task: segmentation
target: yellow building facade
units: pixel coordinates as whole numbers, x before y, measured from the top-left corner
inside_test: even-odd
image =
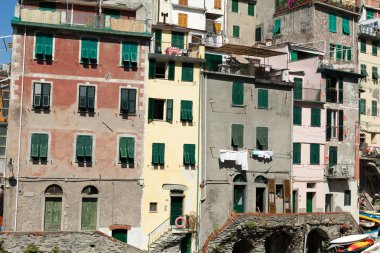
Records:
[[[149,77],[146,88],[146,97],[147,109],[145,121],[144,154],[144,167],[143,171],[144,185],[142,204],[142,228],[146,241],[142,243],[152,249],[153,244],[157,242],[164,234],[176,229],[178,234],[183,237],[180,244],[187,244],[189,249],[195,245],[195,234],[196,226],[190,223],[197,217],[199,196],[198,190],[200,170],[199,161],[201,161],[200,138],[200,70],[204,57],[204,46],[188,43],[189,35],[185,29],[177,27],[174,31],[164,26],[155,29],[155,35],[152,48],[149,54]],[[183,229],[177,227],[174,223],[179,216],[186,217],[187,223]],[[156,248],[156,252],[160,251]]]

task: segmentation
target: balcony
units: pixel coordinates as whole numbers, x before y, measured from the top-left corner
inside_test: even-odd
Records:
[[[359,149],[361,154],[361,158],[373,159],[377,159],[380,158],[380,152],[379,148],[370,146],[369,147],[367,143],[362,142],[360,145]]]
[[[358,12],[360,8],[355,5],[355,1],[349,0],[276,0],[276,13],[281,12],[283,12],[289,10],[309,4],[316,3],[326,4],[353,12]]]
[[[138,33],[146,33],[145,21],[132,19],[114,18],[108,15],[92,13],[76,12],[73,13],[59,10],[53,11],[41,10],[37,8],[27,7],[20,7],[19,16],[16,15],[13,22],[20,22],[35,23],[53,26],[60,26],[64,28],[75,28],[83,30],[112,31]]]
[[[379,27],[380,19],[374,19],[373,18],[372,23],[364,24],[359,25],[359,34],[372,36],[380,39],[380,29]]]
[[[355,165],[349,165],[337,164],[339,165],[335,165],[329,166],[331,165],[326,165],[325,170],[325,177],[328,179],[346,179],[353,178],[355,173]]]
[[[302,89],[296,88],[294,88],[294,100],[296,101],[315,102],[325,103],[325,98],[322,98],[321,93],[321,89],[307,88],[303,88],[302,86]]]
[[[221,34],[214,34],[210,35],[206,35],[205,39],[204,37],[204,42],[205,46],[212,47],[218,47],[223,46],[224,42],[223,35]]]
[[[153,43],[154,47],[151,49],[151,53],[156,54],[162,54],[160,55],[183,57],[198,59],[204,59],[205,55],[205,49],[204,45],[200,44],[192,43],[186,44],[182,42],[172,42],[158,41],[154,40]]]

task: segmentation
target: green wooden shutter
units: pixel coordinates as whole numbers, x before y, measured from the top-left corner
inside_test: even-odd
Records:
[[[338,60],[342,60],[342,45],[337,44],[336,47],[336,59]]]
[[[81,59],[82,63],[89,63],[90,53],[90,44],[88,39],[86,38],[81,38]]]
[[[293,61],[297,61],[298,59],[298,51],[292,50],[291,53],[291,60]]]
[[[76,154],[77,158],[84,158],[85,154],[85,140],[84,136],[79,136],[81,135],[77,136],[76,150]]]
[[[281,33],[281,19],[276,19],[275,22],[273,32],[274,35],[277,35]]]
[[[332,111],[331,109],[327,109],[326,122],[326,139],[327,141],[331,140],[331,132],[332,128],[331,123],[331,115]]]
[[[40,134],[40,139],[39,154],[39,158],[46,159],[47,159],[48,155],[48,134]]]
[[[372,44],[372,55],[377,56],[378,43],[375,41],[373,41]]]
[[[136,42],[130,42],[130,53],[132,66],[136,67],[138,62],[138,43]]]
[[[379,79],[378,68],[374,66],[372,68],[372,78],[376,80]]]
[[[236,38],[240,38],[240,26],[234,25],[233,26],[233,37]]]
[[[337,31],[336,26],[336,22],[337,18],[336,14],[332,13],[330,13],[329,16],[329,31],[331,32],[335,32]]]
[[[351,47],[347,47],[347,61],[351,61],[352,59],[352,51]]]
[[[90,55],[90,61],[92,64],[96,64],[97,63],[98,45],[98,40],[93,38],[90,38],[88,42]]]
[[[377,101],[373,100],[372,102],[371,115],[373,116],[377,116]]]
[[[168,80],[173,80],[171,81],[175,80],[175,62],[173,61],[169,61],[168,66]]]
[[[182,81],[192,82],[193,81],[193,77],[194,65],[193,63],[189,63],[183,62],[182,65]]]
[[[339,128],[338,139],[339,141],[343,141],[344,131],[344,114],[343,110],[339,110]]]
[[[186,122],[184,121],[188,121],[188,114],[187,105],[187,101],[183,100],[181,100],[181,121]]]
[[[331,102],[331,80],[330,78],[326,78],[326,100],[327,102]]]
[[[366,8],[366,15],[367,21],[369,19],[373,19],[375,17],[374,14],[374,10],[373,10]]]
[[[347,17],[343,17],[342,20],[342,30],[343,34],[348,35],[350,35],[350,22],[348,18]]]
[[[250,16],[254,16],[254,11],[255,5],[252,3],[248,3],[248,15]]]
[[[43,108],[48,109],[50,106],[50,84],[43,84],[42,87],[42,106]]]
[[[159,156],[159,144],[157,143],[153,143],[152,146],[152,164],[157,165],[158,165],[160,161]]]
[[[120,107],[121,112],[128,112],[128,89],[121,89]]]
[[[194,166],[195,166],[196,162],[195,155],[195,144],[189,144],[189,148],[190,160],[190,164]]]
[[[361,98],[359,101],[359,113],[363,115],[366,115],[366,99]]]
[[[239,1],[237,0],[232,0],[232,12],[238,12],[239,6]]]
[[[162,52],[162,31],[160,30],[155,30],[155,53],[157,53],[161,54]]]
[[[238,124],[232,124],[231,131],[232,142],[232,146],[238,148],[243,148],[244,144],[244,125]]]
[[[263,108],[267,109],[268,107],[268,90],[260,89],[258,89],[258,108]]]
[[[244,85],[242,82],[238,81],[234,81],[232,87],[232,105],[243,105],[244,103]]]
[[[121,61],[122,59],[121,65],[125,67],[130,67],[131,65],[131,60],[130,43],[128,42],[123,42],[122,45],[122,54]]]
[[[339,88],[339,100],[338,100],[340,104],[343,104],[343,97],[344,99],[343,90],[343,80],[340,79],[339,82],[338,86],[339,84],[338,90]]]
[[[49,60],[52,59],[53,49],[53,35],[49,34],[45,34],[44,52],[44,58],[45,60]]]
[[[87,88],[87,109],[91,111],[93,111],[95,106],[95,87],[93,86],[89,86],[85,87]]]
[[[154,100],[153,98],[149,98],[148,101],[148,121],[152,121],[154,118]]]
[[[95,198],[83,198],[82,201],[82,212],[81,229],[84,230],[96,230],[97,212],[97,199]]]
[[[40,108],[42,103],[42,84],[40,83],[36,83],[34,84],[33,95],[33,107],[36,108]]]
[[[367,70],[366,69],[366,65],[365,64],[361,64],[361,74],[367,76],[368,76]]]
[[[366,53],[366,40],[364,39],[360,39],[360,52],[362,53]]]
[[[314,127],[320,127],[321,125],[321,119],[320,121],[321,115],[321,110],[317,108],[311,108],[311,126]]]
[[[93,158],[92,157],[92,145],[93,143],[92,136],[84,136],[85,146],[84,144],[85,148],[85,157],[89,159]]]
[[[329,149],[329,166],[330,168],[335,165],[337,164],[337,147],[335,146],[330,146]]]
[[[193,103],[192,101],[188,101],[187,104],[187,109],[186,107],[187,111],[188,121],[191,122],[193,121]]]
[[[189,165],[190,163],[190,154],[189,145],[191,144],[184,144],[183,162],[185,165]]]
[[[122,137],[121,139],[120,137],[119,144],[119,160],[122,161],[126,161],[127,157],[128,159],[127,146],[127,141],[128,141],[126,137]]]
[[[40,143],[40,134],[32,134],[31,139],[31,158],[36,159],[40,158],[39,157]]]
[[[79,86],[79,106],[78,106],[80,110],[85,110],[87,107],[87,87],[85,86]]]
[[[44,55],[44,52],[45,38],[44,34],[40,33],[36,33],[35,38],[35,58],[39,59],[43,59]]]
[[[293,89],[294,89],[294,99],[298,100],[302,100],[302,81],[304,81],[300,78],[294,78],[294,83],[295,85]]]
[[[159,163],[160,165],[164,165],[165,163],[165,145],[164,143],[160,143],[159,146]]]
[[[320,164],[320,145],[318,144],[310,144],[310,164],[312,165],[316,165]]]
[[[156,61],[153,59],[149,59],[149,79],[155,79],[156,75]]]
[[[296,125],[302,125],[302,108],[298,106],[294,106],[293,109],[293,124]]]
[[[171,39],[171,45],[172,47],[176,47],[182,49],[184,49],[184,37],[185,37],[184,33],[178,32],[172,32]]]
[[[293,143],[293,164],[300,164],[301,162],[301,143]]]
[[[256,130],[256,145],[258,150],[268,150],[268,128],[266,127],[257,127]]]
[[[135,156],[135,139],[131,137],[128,137],[127,140],[127,146],[128,158],[130,162],[134,160]]]
[[[136,100],[136,96],[137,90],[135,89],[128,89],[128,113],[133,114],[137,113],[136,112],[136,104],[137,106]]]
[[[166,110],[166,121],[168,122],[172,122],[173,118],[173,99],[167,99],[166,102],[167,107]],[[182,103],[181,104],[182,106]]]
[[[332,59],[334,57],[335,45],[336,44],[330,43],[329,46],[330,58]]]
[[[47,197],[45,200],[45,204],[44,225],[44,230],[47,231],[59,231],[61,228],[61,218],[62,202],[62,198],[54,197],[56,198]]]

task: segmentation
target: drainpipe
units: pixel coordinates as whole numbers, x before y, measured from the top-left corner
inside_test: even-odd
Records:
[[[195,252],[198,252],[199,244],[199,234],[200,214],[201,216],[199,197],[200,175],[200,171],[202,167],[201,165],[200,156],[200,148],[201,144],[200,140],[201,130],[201,91],[202,91],[201,86],[201,79],[202,75],[201,71],[200,70],[199,76],[199,84],[198,105],[198,130],[197,135],[198,133],[198,138],[197,143],[198,141],[198,151],[197,156],[198,164],[196,190],[197,188],[197,194],[196,211],[198,220],[197,224],[196,237]],[[201,67],[198,69],[201,70]]]
[[[17,165],[17,174],[16,179],[17,185],[16,184],[15,202],[15,207],[14,226],[14,231],[18,230],[17,229],[17,220],[18,206],[19,186],[20,163],[21,140],[22,128],[23,107],[24,84],[25,66],[25,61],[26,41],[26,27],[24,27],[24,35],[23,56],[22,76],[21,81],[21,97],[20,102],[19,123],[18,144]]]
[[[206,110],[207,104],[207,73],[204,73],[204,113],[203,111],[204,118],[203,122],[204,128],[203,141],[204,139],[203,152],[204,156],[203,157],[204,164],[203,165],[204,173],[203,184],[204,184],[203,188],[204,196],[201,200],[201,202],[205,201],[207,197],[207,192],[206,188],[207,184],[207,175],[206,150],[206,146],[207,126],[207,108]]]

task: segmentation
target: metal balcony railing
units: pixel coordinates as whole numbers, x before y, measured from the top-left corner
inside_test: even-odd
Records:
[[[338,164],[336,165],[326,165],[325,170],[325,177],[331,179],[344,179],[353,178],[354,176],[355,169],[355,165],[349,164]]]
[[[294,100],[302,101],[317,102],[325,102],[325,98],[322,98],[321,93],[321,89],[307,88],[303,88],[302,86],[302,89],[296,88],[294,88]]]
[[[224,43],[223,36],[222,34],[214,34],[210,35],[206,35],[205,39],[204,37],[204,42],[205,46],[215,47],[219,47],[223,46]]]
[[[80,27],[101,30],[111,30],[129,32],[138,32],[140,33],[145,32],[145,21],[141,20],[130,19],[122,18],[114,18],[108,15],[92,13],[74,12],[69,11],[69,12],[57,10],[55,11],[45,10],[41,10],[37,8],[27,7],[20,7],[19,17],[14,17],[24,22],[29,22],[45,24],[60,25],[75,27]]]
[[[189,57],[193,58],[204,59],[205,51],[204,45],[191,43],[187,44],[183,42],[179,41],[168,42],[164,41],[158,41],[154,40],[153,43],[154,46],[151,50],[152,53],[179,56]]]
[[[376,37],[380,38],[380,28],[377,26],[372,25],[374,24],[362,24],[364,25],[359,25],[359,33],[365,34]]]

